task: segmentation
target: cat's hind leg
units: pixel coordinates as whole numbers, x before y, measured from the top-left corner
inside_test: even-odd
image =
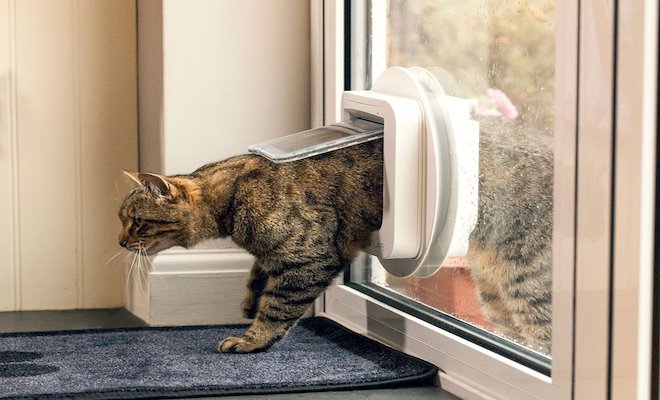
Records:
[[[470,271],[475,285],[476,293],[480,302],[482,314],[492,325],[489,329],[498,334],[518,342],[525,341],[524,336],[514,318],[508,293],[504,293],[503,282],[514,267],[511,261],[501,260],[494,248],[471,243],[468,253]]]
[[[254,263],[250,271],[247,284],[247,292],[241,304],[241,308],[243,312],[244,318],[253,319],[256,315],[259,301],[268,278],[267,274],[263,271],[261,259],[257,258]]]
[[[522,342],[542,352],[549,353],[551,337],[551,304],[552,300],[551,261],[548,250],[535,258],[524,263],[514,260],[506,260],[498,256],[496,251],[491,248],[472,244],[468,252],[471,271],[482,306],[482,312],[494,326],[494,331],[516,341]]]
[[[336,255],[326,255],[310,261],[284,264],[273,270],[268,270],[269,277],[258,304],[258,309],[254,322],[241,337],[230,337],[218,343],[218,350],[222,352],[237,353],[246,353],[265,350],[284,336],[287,332],[300,318],[314,301],[325,289],[341,269]]]
[[[552,328],[552,279],[551,260],[548,254],[539,254],[534,260],[523,265],[519,265],[502,281],[502,291],[508,298],[508,302],[514,324],[525,341],[527,345],[543,353],[549,354],[551,348]]]

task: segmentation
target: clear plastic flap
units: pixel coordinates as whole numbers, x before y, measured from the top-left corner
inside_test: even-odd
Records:
[[[292,134],[261,143],[252,145],[247,148],[249,152],[260,155],[276,163],[288,162],[302,159],[373,140],[383,138],[383,124],[357,118],[347,120],[325,126]]]

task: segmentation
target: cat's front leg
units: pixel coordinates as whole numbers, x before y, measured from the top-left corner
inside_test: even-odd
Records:
[[[241,308],[243,312],[243,316],[246,318],[251,319],[255,318],[257,312],[258,304],[268,277],[262,267],[263,260],[259,259],[256,259],[250,271],[247,284],[247,292],[241,304]]]
[[[297,300],[275,297],[265,292],[260,299],[258,311],[255,320],[242,337],[229,337],[219,343],[218,351],[229,353],[247,353],[265,350],[284,336],[287,332],[300,318],[323,290],[323,288],[318,288],[311,290],[307,290],[303,299]]]
[[[332,257],[323,258],[283,272],[278,274],[271,274],[259,300],[257,314],[253,323],[241,337],[230,337],[218,343],[218,351],[232,353],[247,353],[265,350],[284,336],[287,332],[299,319],[314,301],[325,289],[340,269],[338,262],[334,261]]]
[[[218,351],[225,353],[249,353],[262,351],[266,350],[285,335],[288,330],[295,324],[299,317],[294,318],[290,323],[279,323],[275,324],[262,320],[258,317],[248,330],[240,337],[228,337],[218,343]]]

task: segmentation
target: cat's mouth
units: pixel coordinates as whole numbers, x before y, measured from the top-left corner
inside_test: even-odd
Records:
[[[152,256],[162,251],[177,245],[179,245],[179,243],[173,239],[155,239],[147,243],[143,242],[126,243],[122,243],[123,247],[132,252],[144,255]]]
[[[177,245],[179,244],[173,239],[157,239],[153,241],[145,249],[146,254],[150,256]]]

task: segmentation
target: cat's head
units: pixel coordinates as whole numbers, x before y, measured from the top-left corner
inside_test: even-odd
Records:
[[[198,185],[189,179],[180,177],[165,177],[160,175],[147,173],[134,173],[124,171],[137,185],[125,199],[119,211],[119,215],[122,225],[122,229],[119,236],[119,244],[129,250],[149,254],[153,254],[176,245],[188,247],[196,243],[194,235],[196,220],[196,210],[201,199],[201,191]]]

